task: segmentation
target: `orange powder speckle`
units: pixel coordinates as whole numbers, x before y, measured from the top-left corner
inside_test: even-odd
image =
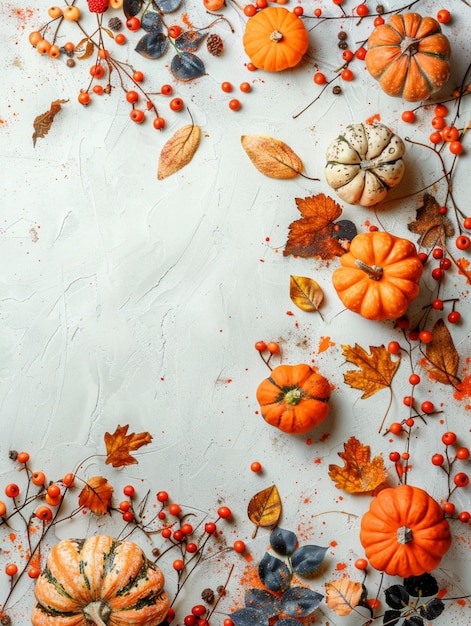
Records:
[[[330,436],[330,433],[324,433],[320,439],[321,442],[325,442]]]
[[[319,457],[315,459],[314,462],[316,464],[322,464],[322,458]]]
[[[341,571],[347,568],[347,564],[343,563],[338,563],[336,566],[336,570],[339,571]]]
[[[336,547],[338,544],[338,542],[334,540],[333,539],[330,543],[331,548],[332,547]]]
[[[323,352],[324,352],[331,347],[335,346],[335,343],[331,341],[330,337],[326,336],[322,336],[320,340],[318,351],[319,354]]]
[[[380,122],[381,118],[381,115],[378,113],[376,113],[365,120],[366,124],[370,125],[374,123],[375,122]]]
[[[249,563],[252,562],[253,558],[253,556],[249,553],[248,552],[245,556],[245,560]]]
[[[312,439],[308,438],[307,440],[306,438],[306,445],[312,445]]]
[[[17,538],[15,533],[10,533],[10,535],[9,536],[11,541],[14,542],[16,539]]]
[[[464,607],[466,604],[466,600],[464,599],[458,599],[457,602],[460,606]]]
[[[466,398],[471,398],[471,375],[464,377],[464,378],[459,386],[459,390],[456,390],[453,395],[456,400],[462,401]],[[471,407],[469,404],[464,407],[469,410]]]

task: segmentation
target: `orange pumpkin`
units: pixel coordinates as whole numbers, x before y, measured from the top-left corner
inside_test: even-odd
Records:
[[[307,31],[301,19],[292,12],[282,7],[269,7],[258,12],[248,20],[243,38],[244,49],[251,61],[257,68],[271,72],[277,72],[298,65],[309,46],[309,39]]]
[[[371,320],[396,319],[404,315],[410,303],[419,294],[419,283],[423,268],[415,246],[411,241],[394,236],[384,232],[377,231],[359,234],[353,238],[349,251],[340,257],[341,267],[335,270],[332,277],[333,285],[343,304],[349,309]]]
[[[407,485],[402,485],[398,487],[381,490],[371,503],[369,511],[363,515],[361,522],[360,539],[371,566],[390,575],[404,577],[419,576],[436,568],[451,545],[451,535],[449,525],[439,504],[423,489]]]
[[[412,102],[425,100],[441,89],[449,78],[451,49],[448,39],[441,31],[440,25],[433,17],[423,17],[417,13],[393,14],[387,23],[377,26],[368,39],[368,49],[365,60],[367,69],[372,76],[379,81],[381,87],[389,96],[398,96]]]
[[[164,620],[169,608],[169,599],[164,590],[164,577],[160,569],[147,559],[141,548],[133,542],[116,540],[109,536],[99,535],[84,540],[70,539],[62,540],[51,549],[45,569],[38,579],[35,588],[36,605],[33,610],[31,618],[33,626],[113,626],[157,626]]]
[[[329,411],[328,402],[331,390],[330,385],[326,378],[316,372],[307,363],[297,365],[281,365],[273,369],[269,377],[261,382],[257,389],[256,396],[261,408],[261,412],[266,422],[289,434],[304,434],[325,420]]]

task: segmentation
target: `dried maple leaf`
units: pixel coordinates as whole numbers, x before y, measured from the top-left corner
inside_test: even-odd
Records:
[[[455,231],[452,223],[449,218],[439,213],[440,206],[431,194],[425,193],[423,199],[423,205],[416,211],[416,219],[408,224],[408,229],[412,232],[420,235],[419,240],[420,245],[429,248],[440,243],[443,240],[454,235]]]
[[[172,137],[165,143],[160,154],[157,175],[159,181],[177,172],[189,163],[192,159],[199,145],[201,134],[201,130],[199,126],[193,124],[189,124],[176,131]]]
[[[362,399],[368,398],[384,388],[390,388],[393,378],[400,364],[400,358],[393,362],[391,355],[383,345],[378,347],[370,346],[370,353],[357,344],[353,347],[346,345],[342,345],[343,354],[347,361],[356,365],[361,369],[357,370],[350,370],[344,374],[344,380],[350,387],[364,391]]]
[[[373,491],[386,481],[388,475],[384,465],[384,459],[380,456],[376,456],[371,460],[371,451],[369,445],[364,445],[353,436],[344,445],[344,452],[339,452],[338,455],[344,462],[343,468],[333,464],[329,465],[329,477],[336,483],[336,487],[350,493],[364,493]]]
[[[37,138],[41,138],[45,137],[51,128],[56,115],[61,109],[61,105],[69,101],[67,100],[59,99],[52,102],[48,111],[36,117],[33,123],[34,132],[32,136],[33,146],[35,146]]]
[[[276,485],[274,485],[259,492],[252,497],[248,505],[248,517],[256,526],[254,537],[259,526],[263,527],[276,525],[281,515],[282,505],[279,493]]]
[[[323,291],[317,282],[310,278],[306,277],[291,275],[290,278],[290,297],[294,304],[304,311],[309,312],[318,311],[320,305],[324,299],[324,295]]]
[[[130,453],[151,442],[153,437],[148,432],[134,433],[127,434],[129,425],[121,426],[119,425],[113,434],[106,432],[104,437],[107,453],[106,464],[112,464],[113,467],[119,467],[139,463]]]
[[[439,318],[432,329],[432,341],[426,344],[426,352],[427,362],[424,364],[431,378],[439,382],[447,385],[451,385],[456,388],[461,382],[457,375],[459,363],[459,355],[454,343],[451,335],[443,320]]]
[[[343,213],[340,205],[331,198],[322,193],[304,199],[296,198],[295,202],[303,218],[294,221],[290,225],[288,239],[283,253],[285,257],[291,255],[303,257],[312,257],[316,256],[325,259],[330,259],[344,254],[345,250],[337,239],[334,227],[334,221]]]
[[[260,172],[269,177],[280,179],[288,179],[296,177],[299,173],[303,171],[303,163],[292,149],[285,143],[277,139],[268,136],[253,134],[240,137],[242,146],[253,164]]]
[[[109,512],[111,508],[111,503],[113,491],[113,488],[106,478],[99,476],[94,476],[89,479],[80,493],[79,498],[79,506],[88,508],[93,513],[99,515],[103,515]]]
[[[329,581],[325,583],[326,595],[326,605],[339,616],[345,616],[350,614],[354,608],[360,604],[366,592],[363,583],[352,581],[348,578],[341,578],[343,579]]]

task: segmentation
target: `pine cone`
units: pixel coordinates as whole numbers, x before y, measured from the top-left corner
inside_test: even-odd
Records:
[[[222,40],[220,36],[216,34],[212,34],[208,36],[206,44],[208,52],[214,56],[221,56],[224,49],[224,45]]]
[[[202,591],[201,596],[203,600],[204,601],[209,604],[213,603],[215,599],[215,595],[212,589],[208,588],[207,588]]]
[[[113,31],[118,31],[122,29],[123,24],[120,18],[118,17],[112,17],[108,22],[108,27]]]

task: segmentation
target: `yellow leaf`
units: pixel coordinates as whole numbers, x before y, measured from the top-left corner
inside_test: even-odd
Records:
[[[253,164],[260,172],[269,177],[280,179],[288,179],[293,178],[303,171],[303,163],[292,149],[282,141],[267,136],[254,134],[252,135],[246,135],[241,137],[242,146]]]
[[[99,515],[103,515],[109,512],[111,508],[111,503],[113,491],[113,488],[106,478],[99,476],[94,476],[89,479],[83,488],[79,496],[79,506],[88,508],[93,513]]]
[[[290,295],[291,299],[296,306],[302,310],[308,312],[317,311],[324,298],[324,294],[318,283],[311,278],[292,275],[290,277]]]
[[[370,354],[356,343],[354,347],[347,345],[342,345],[343,350],[343,354],[347,361],[358,366],[360,370],[350,370],[344,376],[345,383],[352,387],[363,391],[362,399],[368,398],[380,390],[386,388],[390,388],[394,376],[400,364],[400,358],[394,361],[384,345],[378,347],[370,346]]]
[[[104,437],[107,453],[106,464],[112,464],[113,467],[120,467],[133,464],[139,463],[129,452],[136,450],[152,441],[152,437],[149,432],[133,433],[127,434],[128,429],[128,425],[122,426],[118,426],[113,434],[106,432]]]
[[[159,159],[157,178],[161,180],[173,174],[181,169],[191,161],[199,145],[201,134],[201,130],[199,126],[191,124],[183,127],[175,132],[175,133],[166,143],[162,149]]]
[[[85,49],[84,53],[80,56],[77,56],[77,59],[82,60],[88,59],[89,58],[93,55],[94,51],[94,44],[88,38],[86,41]],[[85,39],[81,41],[78,47],[80,48],[81,44],[85,42]]]
[[[347,578],[343,578],[339,580],[333,580],[325,583],[326,593],[326,605],[339,616],[346,616],[350,614],[355,607],[359,605],[365,593],[364,586],[359,582],[354,582]]]
[[[443,384],[450,385],[456,387],[461,382],[457,375],[459,363],[459,356],[450,333],[443,320],[439,318],[432,329],[432,341],[426,344],[426,352],[427,362],[424,364],[431,378]]]
[[[280,496],[276,485],[274,485],[259,492],[252,497],[248,505],[248,518],[258,527],[274,526],[278,521],[281,515],[282,507]]]
[[[344,462],[343,468],[334,464],[329,465],[329,477],[336,483],[336,487],[350,493],[362,493],[374,491],[377,487],[385,482],[388,476],[382,456],[375,456],[371,461],[371,451],[369,446],[361,444],[353,435],[344,446],[344,452],[339,452],[338,455]]]

